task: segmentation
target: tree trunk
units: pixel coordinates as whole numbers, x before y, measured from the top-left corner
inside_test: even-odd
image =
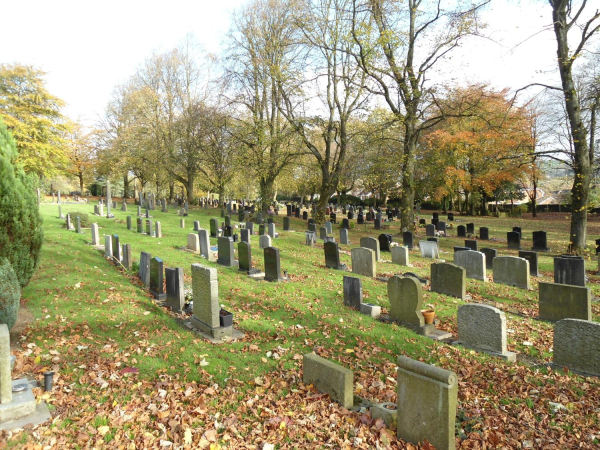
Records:
[[[532,215],[534,218],[537,217],[537,176],[534,175],[533,180],[533,186],[532,207]]]
[[[80,188],[80,195],[83,196],[84,194],[83,188],[84,190],[83,173],[79,171],[78,176]]]
[[[124,188],[122,189],[124,190],[123,199],[128,199],[129,197],[129,180],[127,172],[123,177]]]
[[[270,206],[271,200],[273,198],[274,188],[274,178],[270,177],[261,177],[259,185],[260,185],[261,205],[261,211],[266,214]]]
[[[412,231],[414,228],[414,200],[415,196],[414,179],[415,158],[417,145],[417,134],[415,131],[415,124],[409,122],[416,121],[416,118],[410,121],[407,115],[405,127],[405,138],[403,162],[402,173],[402,195],[400,200],[401,216],[401,231]]]
[[[169,202],[172,202],[175,194],[174,193],[174,187],[175,183],[174,181],[170,181],[169,184]]]
[[[224,185],[221,185],[217,188],[219,188],[219,202],[222,204],[224,204],[225,200],[225,189]]]
[[[194,185],[194,174],[192,173],[188,173],[188,178],[187,182],[185,186],[187,193],[187,200],[190,205],[193,203]]]

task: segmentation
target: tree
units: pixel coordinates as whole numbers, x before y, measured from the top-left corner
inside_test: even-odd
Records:
[[[45,73],[31,66],[2,64],[0,68],[0,115],[11,132],[17,144],[18,156],[18,161],[23,167],[26,173],[36,173],[40,178],[50,176],[66,166],[66,148],[64,135],[67,130],[61,112],[64,102],[51,94],[46,90],[43,78]]]
[[[96,150],[94,146],[94,140],[93,136],[94,132],[86,131],[80,123],[72,123],[69,127],[70,131],[67,142],[68,148],[67,155],[70,164],[67,168],[68,172],[75,176],[79,182],[79,189],[82,196],[84,193],[84,181],[88,181],[91,179],[92,171],[96,158],[95,159]]]
[[[43,237],[42,220],[39,211],[31,177],[25,174],[21,166],[17,161],[18,155],[16,142],[0,117],[0,256],[8,259],[22,287],[28,283],[38,265]]]
[[[401,2],[394,0],[353,0],[353,37],[359,49],[354,55],[361,68],[366,72],[375,84],[371,91],[382,97],[403,127],[403,148],[399,160],[399,168],[402,174],[401,227],[404,232],[413,226],[415,189],[415,167],[419,138],[422,132],[444,119],[444,115],[432,115],[431,110],[435,103],[436,90],[431,84],[429,75],[437,66],[459,43],[466,36],[478,33],[478,10],[490,0],[486,0],[463,8],[460,2],[454,10],[443,10],[441,1],[409,0]]]
[[[582,55],[588,42],[600,29],[600,11],[596,10],[586,21],[581,19],[587,5],[587,0],[580,1],[578,7],[573,0],[548,0],[552,10],[553,25],[557,43],[557,51],[558,67],[562,84],[565,106],[574,152],[574,178],[571,193],[571,219],[569,251],[575,254],[583,253],[586,243],[587,213],[589,200],[592,165],[594,158],[594,140],[593,135],[589,138],[579,95],[574,78],[574,64]],[[590,129],[594,131],[596,116],[600,99],[600,95],[597,95],[590,113]],[[572,51],[569,45],[569,33],[574,29],[579,30],[581,34]]]

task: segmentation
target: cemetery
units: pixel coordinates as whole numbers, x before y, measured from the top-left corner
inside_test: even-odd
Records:
[[[0,65],[0,449],[234,450],[335,449],[393,450],[516,449],[600,449],[600,196],[598,147],[600,102],[600,12],[586,0],[501,2],[257,0],[160,5],[88,5],[85,1],[68,11],[46,3],[7,2],[0,36],[5,46]]]

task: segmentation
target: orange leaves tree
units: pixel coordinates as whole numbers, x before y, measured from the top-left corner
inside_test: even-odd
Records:
[[[423,173],[429,195],[438,201],[447,198],[456,198],[458,206],[464,197],[463,209],[471,214],[475,213],[476,206],[480,205],[482,214],[487,214],[486,203],[503,183],[516,181],[531,163],[533,149],[529,127],[530,116],[525,107],[516,107],[507,95],[507,90],[495,91],[484,85],[477,85],[455,89],[439,104],[440,110],[448,117],[425,135],[423,140],[424,152],[422,163]]]

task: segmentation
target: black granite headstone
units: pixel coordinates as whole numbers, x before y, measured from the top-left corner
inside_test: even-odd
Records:
[[[465,247],[466,247],[474,251],[478,251],[478,242],[475,240],[465,240]]]
[[[585,269],[585,262],[583,257],[578,256],[562,255],[562,256],[554,258],[554,283],[565,284],[579,286],[585,286],[586,282]]]
[[[265,278],[264,276],[265,281],[273,282],[277,282],[282,281],[279,252],[279,249],[272,247],[268,247],[264,249]]]
[[[534,251],[526,251],[520,250],[518,253],[518,257],[523,258],[529,261],[529,267],[531,276],[539,277],[538,260],[538,253]]]
[[[362,282],[360,278],[345,276],[343,278],[343,283],[344,305],[352,307],[356,309],[360,310],[360,306],[362,302],[363,293],[362,292]]]
[[[380,251],[383,252],[391,252],[390,247],[393,240],[392,236],[389,234],[380,234],[378,237],[379,242],[380,246]]]
[[[492,270],[493,268],[493,260],[497,255],[497,251],[496,249],[488,248],[483,248],[480,250],[486,257],[486,269]]]
[[[535,231],[537,232],[533,232],[533,245],[532,250],[537,251],[550,251],[550,250],[547,245],[547,235],[545,231]]]
[[[521,248],[520,243],[520,236],[521,236],[519,232],[512,231],[507,233],[507,238],[508,248],[510,249],[514,249],[518,250]]]
[[[485,227],[480,227],[480,239],[483,240],[489,240],[489,228]]]
[[[457,228],[457,237],[466,237],[466,227],[463,225],[459,225]]]
[[[408,231],[404,232],[403,233],[403,246],[407,247],[410,250],[412,250],[414,246],[414,236],[412,232]]]
[[[150,283],[149,290],[153,295],[155,299],[160,300],[166,300],[166,295],[163,284],[164,280],[164,265],[162,259],[157,257],[153,257],[150,262]]]

